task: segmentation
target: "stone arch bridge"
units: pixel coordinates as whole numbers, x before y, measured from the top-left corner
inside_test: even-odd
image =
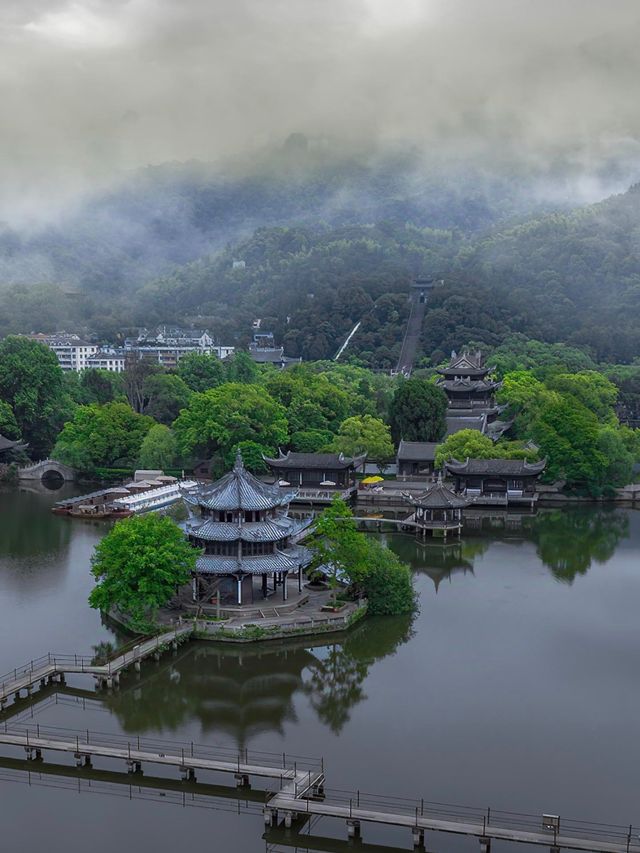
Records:
[[[58,476],[67,481],[74,481],[77,473],[71,468],[56,460],[46,459],[18,469],[18,476],[19,480],[41,480],[51,476]]]

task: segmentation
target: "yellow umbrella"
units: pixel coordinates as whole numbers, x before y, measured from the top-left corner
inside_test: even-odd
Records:
[[[384,481],[384,479],[382,476],[374,475],[373,476],[369,476],[363,479],[362,482],[364,485],[375,484]]]

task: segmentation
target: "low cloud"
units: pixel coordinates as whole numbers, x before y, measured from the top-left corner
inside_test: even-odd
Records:
[[[640,8],[635,0],[415,0],[59,0],[4,0],[0,10],[0,214],[8,217],[53,201],[65,202],[83,190],[108,184],[127,169],[171,160],[245,158],[295,132],[337,140],[346,147],[381,151],[411,144],[424,153],[425,161],[479,163],[496,168],[568,169],[597,184],[599,171],[616,165],[626,179],[640,161],[640,112],[637,107],[637,81],[640,77]]]

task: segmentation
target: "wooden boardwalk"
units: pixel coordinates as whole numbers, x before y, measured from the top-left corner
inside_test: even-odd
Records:
[[[0,710],[4,709],[5,704],[10,697],[18,698],[23,690],[30,694],[34,686],[57,680],[71,674],[88,674],[94,676],[99,683],[108,686],[118,682],[120,673],[130,667],[139,668],[140,662],[172,644],[176,645],[184,637],[190,636],[194,630],[194,623],[186,623],[142,642],[125,652],[115,657],[104,664],[96,664],[91,656],[71,655],[49,653],[7,673],[0,678]]]
[[[349,838],[359,838],[362,824],[376,824],[406,828],[416,848],[423,848],[426,831],[476,837],[482,853],[489,853],[493,841],[549,847],[553,853],[562,849],[582,851],[586,853],[640,853],[639,830],[627,827],[561,819],[552,815],[537,815],[495,811],[337,790],[325,790],[324,766],[322,760],[296,756],[200,745],[189,743],[40,726],[5,723],[0,729],[0,745],[26,752],[30,773],[37,773],[45,753],[73,755],[79,775],[92,768],[95,758],[125,763],[130,780],[139,779],[143,766],[152,765],[176,768],[185,784],[194,785],[191,790],[214,796],[220,793],[210,783],[196,789],[196,773],[221,773],[233,776],[237,787],[249,787],[251,778],[270,780],[270,790],[263,792],[264,822],[269,829],[281,826],[287,829],[314,818],[332,818],[345,822]],[[153,787],[152,780],[145,778],[145,786]],[[66,765],[63,772],[67,774],[73,769]]]

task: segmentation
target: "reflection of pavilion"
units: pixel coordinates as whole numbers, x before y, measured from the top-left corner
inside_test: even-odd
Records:
[[[463,543],[458,542],[445,545],[433,545],[420,543],[415,552],[416,558],[413,568],[416,573],[425,574],[431,579],[437,593],[442,580],[450,580],[454,574],[474,574],[473,562],[466,557]]]

